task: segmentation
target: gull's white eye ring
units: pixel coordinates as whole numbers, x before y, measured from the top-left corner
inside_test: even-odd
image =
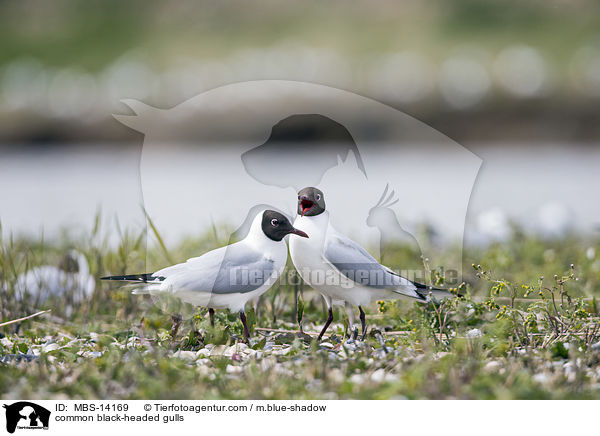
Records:
[[[277,227],[279,224],[278,220],[276,219],[272,219],[271,222],[272,226]]]
[[[316,200],[319,201],[321,200],[321,195],[320,194],[316,194]]]

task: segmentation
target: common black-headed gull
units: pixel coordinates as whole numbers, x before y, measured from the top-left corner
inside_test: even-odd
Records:
[[[37,305],[45,302],[53,298],[61,298],[68,302],[77,303],[91,297],[95,289],[95,279],[90,275],[88,261],[83,254],[75,250],[70,250],[58,266],[44,265],[33,268],[17,277],[14,289],[16,300],[24,299],[32,302]],[[67,311],[71,310],[71,306],[67,304]]]
[[[212,323],[215,309],[226,309],[239,312],[247,340],[249,335],[244,308],[248,301],[256,299],[270,288],[278,279],[287,261],[287,248],[283,239],[288,233],[308,238],[306,233],[293,227],[288,219],[281,213],[271,210],[266,210],[258,213],[253,220],[248,235],[241,241],[210,251],[199,257],[192,258],[183,263],[174,265],[152,273],[105,277],[101,279],[137,282],[141,286],[132,292],[154,294],[169,293],[187,303],[197,306],[208,307]]]
[[[309,240],[294,239],[290,241],[290,255],[299,274],[308,284],[322,294],[328,307],[328,318],[318,338],[320,341],[333,319],[332,300],[340,300],[358,306],[361,323],[363,340],[366,333],[366,322],[363,306],[375,300],[394,299],[404,296],[427,302],[432,293],[435,299],[454,295],[446,291],[410,281],[377,262],[367,251],[358,244],[335,230],[330,223],[323,192],[313,187],[308,187],[301,190],[298,195],[298,215],[293,226],[311,235]]]

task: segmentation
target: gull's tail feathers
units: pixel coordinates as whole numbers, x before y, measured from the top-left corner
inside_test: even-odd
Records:
[[[437,302],[444,299],[452,297],[456,297],[457,295],[452,293],[447,290],[430,286],[416,282],[412,283],[417,287],[416,291],[424,300],[428,302],[432,299]]]
[[[146,273],[142,274],[121,275],[102,277],[101,280],[108,280],[124,282],[124,285],[130,287],[135,287],[131,292],[132,294],[141,295],[153,294],[154,292],[161,291],[165,277],[158,275],[154,275],[154,273]],[[147,286],[140,286],[145,285]]]
[[[121,275],[102,277],[101,280],[106,280],[121,281],[139,283],[158,283],[165,280],[165,277],[159,276],[155,276],[154,273],[145,273],[141,274]]]
[[[423,302],[427,302],[428,301],[426,297],[422,295],[416,290],[404,288],[397,288],[399,289],[394,289],[394,292],[412,298],[416,299],[419,301]]]

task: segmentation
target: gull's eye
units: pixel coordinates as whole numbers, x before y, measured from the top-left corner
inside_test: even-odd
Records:
[[[272,226],[277,227],[279,224],[278,220],[276,219],[272,219],[271,222]]]
[[[321,200],[321,195],[320,194],[316,194],[316,200],[319,201]]]

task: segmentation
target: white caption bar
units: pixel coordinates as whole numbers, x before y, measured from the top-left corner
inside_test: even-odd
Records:
[[[582,432],[593,429],[593,420],[574,417],[593,416],[598,403],[593,401],[527,401],[336,401],[304,400],[276,401],[272,400],[216,401],[155,401],[151,400],[121,401],[80,401],[72,400],[58,401],[0,400],[5,413],[0,413],[0,434],[31,435],[70,435],[85,436],[114,434],[119,435],[135,432],[145,435],[163,434],[226,435],[290,435],[325,434],[339,435],[343,434],[370,435],[375,431],[398,434],[491,435],[506,435],[507,431],[518,429],[518,433],[553,434]]]

